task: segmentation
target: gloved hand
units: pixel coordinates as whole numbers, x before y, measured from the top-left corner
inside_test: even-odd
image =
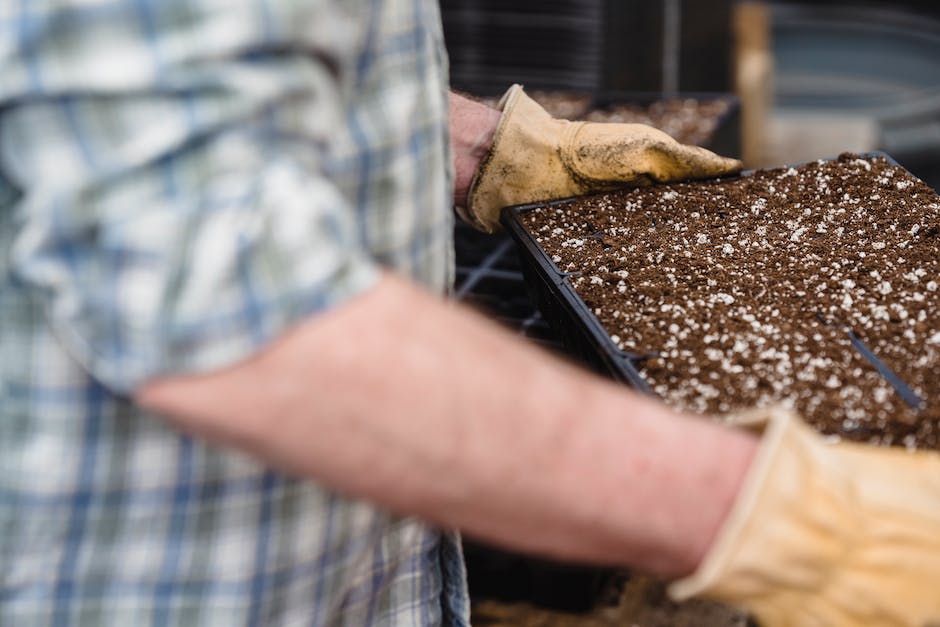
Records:
[[[790,412],[780,409],[756,410],[746,418],[765,422],[763,441],[732,511],[696,573],[671,585],[670,594],[677,600],[702,595],[750,610],[763,627],[872,626],[940,626],[940,455],[933,452],[911,452],[852,443],[829,443]]]
[[[741,169],[740,161],[721,157],[705,149],[681,144],[650,125],[632,124],[572,122],[553,118],[539,105],[525,94],[521,86],[513,85],[498,104],[502,112],[491,149],[478,169],[471,185],[466,208],[457,208],[463,218],[481,230],[492,232],[498,228],[499,212],[505,206],[662,182],[712,177],[736,172]]]

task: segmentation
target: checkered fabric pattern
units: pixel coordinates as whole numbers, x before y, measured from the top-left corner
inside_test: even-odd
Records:
[[[137,384],[161,373],[198,372],[225,366],[251,354],[293,322],[334,306],[374,284],[380,267],[391,268],[439,291],[452,283],[451,163],[446,132],[446,66],[437,4],[422,0],[32,0],[0,3],[0,354],[0,624],[20,627],[82,625],[419,625],[468,623],[466,592],[458,539],[412,519],[400,519],[265,468],[252,460],[183,436],[127,400]]]

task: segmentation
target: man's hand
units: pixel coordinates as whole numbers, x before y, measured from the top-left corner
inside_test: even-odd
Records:
[[[768,409],[750,414],[764,425],[764,440],[729,517],[696,573],[672,585],[671,592],[677,600],[700,594],[751,610],[764,627],[853,626],[940,626],[940,455],[932,452],[912,452],[848,443],[830,444],[786,410]]]
[[[502,113],[491,150],[477,172],[470,189],[467,207],[461,210],[464,218],[480,229],[491,232],[497,229],[500,209],[505,206],[654,183],[713,177],[738,172],[741,168],[740,161],[721,157],[703,148],[680,144],[663,132],[646,125],[574,122],[552,118],[544,109],[526,95],[520,85],[513,85],[500,102]]]

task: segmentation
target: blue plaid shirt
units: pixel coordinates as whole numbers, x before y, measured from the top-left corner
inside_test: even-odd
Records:
[[[185,437],[127,400],[139,383],[162,373],[199,372],[227,366],[250,355],[292,323],[342,302],[374,284],[380,267],[390,267],[440,291],[452,278],[449,148],[446,133],[446,69],[437,4],[424,0],[38,0],[0,3],[0,394],[0,625],[411,625],[468,623],[465,582],[457,537],[277,474],[247,457]]]

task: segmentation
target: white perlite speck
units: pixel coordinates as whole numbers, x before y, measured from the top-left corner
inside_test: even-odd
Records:
[[[720,361],[724,359],[724,354],[722,350],[714,348],[706,348],[704,352],[706,357],[707,358],[712,361]]]

